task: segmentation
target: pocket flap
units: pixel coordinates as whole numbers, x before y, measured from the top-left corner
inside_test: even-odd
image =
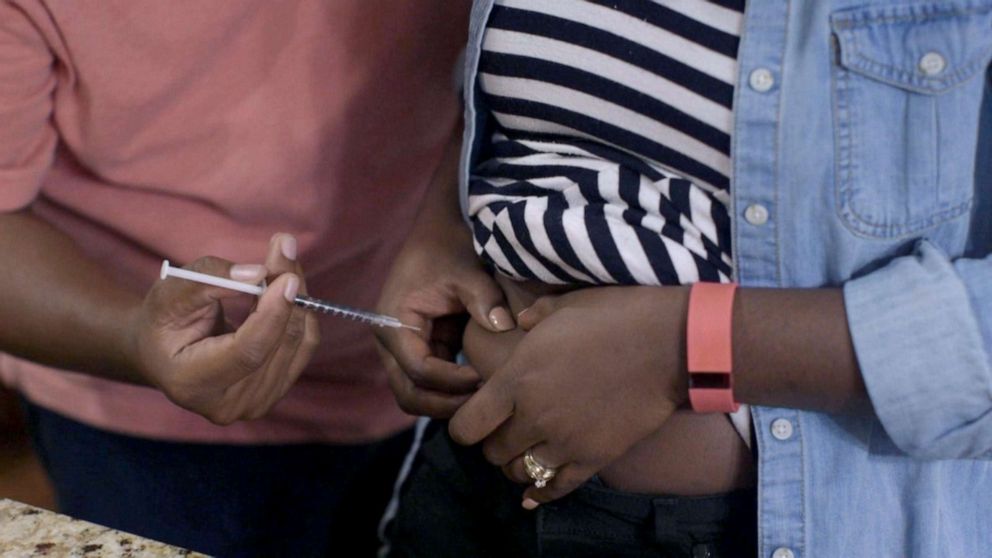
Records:
[[[967,80],[986,66],[992,53],[992,1],[976,2],[936,2],[880,7],[866,7],[842,10],[831,14],[831,24],[839,45],[839,63],[850,71],[909,90],[929,94],[940,93]]]

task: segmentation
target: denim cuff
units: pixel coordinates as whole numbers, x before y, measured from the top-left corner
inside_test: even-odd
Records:
[[[927,241],[920,241],[911,255],[895,259],[884,268],[849,282],[844,287],[845,302],[851,335],[863,377],[876,413],[890,438],[903,451],[916,457],[931,458],[989,457],[992,446],[992,376],[981,328],[966,283],[946,255]]]

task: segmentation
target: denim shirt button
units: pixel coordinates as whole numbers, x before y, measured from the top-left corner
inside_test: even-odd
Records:
[[[758,92],[764,93],[770,90],[773,86],[775,81],[772,72],[765,68],[759,68],[752,71],[749,76],[749,84],[751,88]]]
[[[764,225],[768,221],[769,213],[766,207],[760,204],[752,204],[745,209],[744,216],[745,220],[751,225],[758,226]]]
[[[790,548],[780,547],[775,550],[772,555],[772,558],[795,558],[795,554]]]
[[[783,418],[780,418],[773,421],[771,425],[771,432],[774,438],[778,440],[783,441],[790,439],[793,434],[793,427],[791,421]]]
[[[936,52],[928,52],[921,57],[919,63],[920,70],[927,76],[935,76],[941,73],[946,68],[946,60],[942,55]]]

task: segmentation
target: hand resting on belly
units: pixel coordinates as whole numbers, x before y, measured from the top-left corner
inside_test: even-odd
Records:
[[[656,433],[642,440],[620,458],[599,473],[603,482],[612,488],[629,492],[691,496],[718,493],[753,486],[756,480],[752,454],[724,414],[697,414],[687,410],[677,411]],[[506,362],[525,333],[520,328],[502,333],[491,333],[470,321],[464,335],[464,351],[470,363],[487,380]],[[562,291],[562,287],[531,282],[521,283],[502,277],[497,278],[515,315],[541,296]]]

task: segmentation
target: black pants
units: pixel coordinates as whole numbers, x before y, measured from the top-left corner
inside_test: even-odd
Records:
[[[464,448],[454,443],[447,434],[446,423],[434,421],[425,432],[424,441],[401,492],[399,512],[387,529],[392,558],[492,557],[604,557],[723,558],[754,557],[757,548],[756,499],[753,490],[702,497],[656,496],[618,492],[593,479],[560,501],[549,503],[530,513],[519,506],[524,488],[507,480],[497,468],[487,463],[478,447]]]
[[[252,446],[165,442],[121,435],[93,428],[28,402],[26,406],[33,437],[43,463],[53,481],[61,513],[218,557],[375,557],[378,546],[377,525],[389,497],[396,474],[412,438],[409,431],[377,443],[356,445],[305,444]]]

